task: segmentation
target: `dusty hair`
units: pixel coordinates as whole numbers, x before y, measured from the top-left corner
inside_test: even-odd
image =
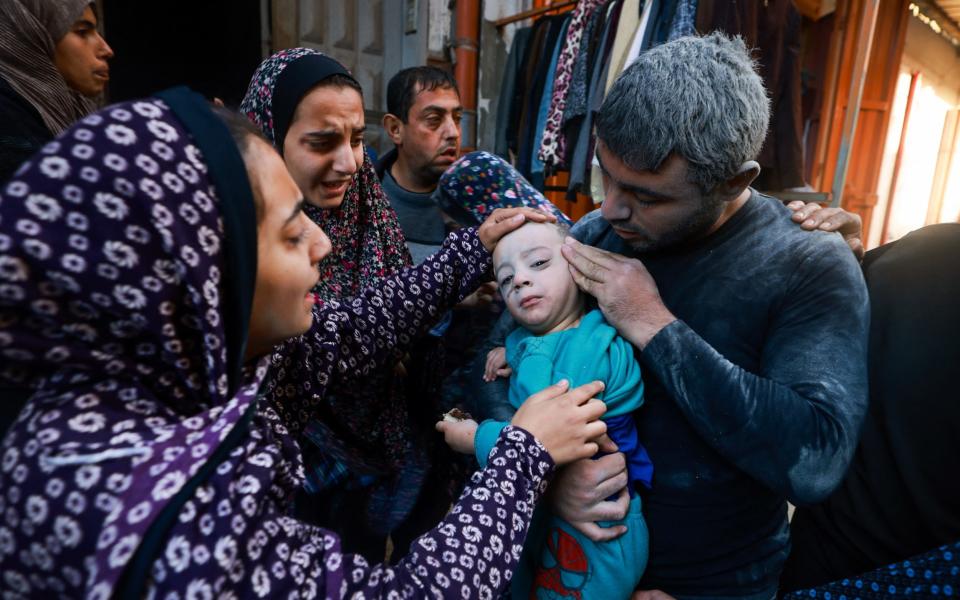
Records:
[[[672,153],[688,161],[690,181],[707,193],[736,174],[743,163],[756,158],[765,139],[769,120],[769,102],[755,63],[742,39],[717,32],[702,37],[692,36],[677,39],[646,51],[617,79],[604,101],[596,121],[597,135],[609,151],[634,170],[656,172]]]

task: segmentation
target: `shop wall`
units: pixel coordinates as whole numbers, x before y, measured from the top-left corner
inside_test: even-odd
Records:
[[[431,64],[450,69],[448,46],[450,42],[452,10],[447,0],[269,0],[271,20],[271,47],[272,51],[295,46],[310,47],[331,55],[349,68],[363,87],[367,129],[364,141],[380,155],[393,147],[382,128],[382,118],[386,109],[386,89],[389,79],[400,70],[407,67]]]
[[[908,24],[903,57],[900,66],[891,123],[887,133],[878,191],[878,204],[873,216],[868,242],[869,248],[901,237],[910,231],[931,223],[957,220],[960,215],[960,159],[955,145],[956,133],[955,127],[956,111],[960,105],[960,51],[919,19],[911,17]],[[904,148],[895,185],[891,191],[897,149],[900,143],[912,73],[919,73],[904,139]],[[893,198],[885,237],[882,223]]]

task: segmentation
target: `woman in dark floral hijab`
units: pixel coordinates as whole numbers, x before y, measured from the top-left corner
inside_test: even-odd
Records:
[[[297,507],[301,516],[342,533],[346,547],[377,561],[384,556],[387,534],[394,533],[395,557],[406,552],[407,528],[417,535],[423,531],[417,517],[404,522],[415,510],[442,516],[453,497],[439,489],[420,494],[430,478],[462,482],[463,475],[451,472],[442,465],[452,464],[453,456],[441,455],[432,426],[439,412],[439,369],[429,368],[442,363],[443,350],[437,340],[423,340],[413,351],[406,376],[386,370],[354,388],[329,395],[318,417],[305,428],[306,493]],[[277,147],[306,198],[305,213],[328,233],[334,249],[320,264],[321,280],[315,290],[322,300],[350,295],[411,264],[402,231],[363,145],[364,115],[362,89],[346,68],[334,59],[309,48],[284,49],[263,61],[254,74],[240,108]]]
[[[342,553],[336,535],[289,517],[292,495],[303,484],[297,435],[328,389],[347,386],[390,363],[448,307],[470,292],[489,265],[489,246],[521,222],[504,213],[479,229],[454,234],[435,257],[348,301],[315,304],[316,263],[329,251],[329,240],[302,212],[299,192],[272,149],[226,117],[226,128],[199,97],[181,88],[147,100],[114,105],[81,120],[43,148],[0,190],[0,377],[33,384],[36,391],[0,445],[0,586],[15,597],[234,597],[247,594],[307,597],[495,596],[505,587],[533,508],[554,465],[593,453],[597,446],[583,442],[601,433],[593,402],[568,410],[566,430],[548,423],[547,415],[577,404],[575,394],[541,403],[541,413],[523,421],[505,433],[490,460],[446,522],[417,541],[416,549],[395,569],[370,565],[361,557]],[[300,332],[279,350],[286,362],[264,389],[272,345]],[[453,547],[459,558],[451,563],[441,556]]]

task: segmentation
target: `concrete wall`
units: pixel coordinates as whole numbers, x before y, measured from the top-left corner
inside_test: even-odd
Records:
[[[427,64],[442,64],[446,59],[446,48],[449,44],[453,8],[447,0],[269,0],[272,28],[269,32],[269,45],[271,50],[302,45],[312,47],[332,55],[350,68],[364,89],[367,127],[366,142],[381,154],[392,147],[381,126],[381,120],[386,107],[386,88],[390,77],[403,68]]]

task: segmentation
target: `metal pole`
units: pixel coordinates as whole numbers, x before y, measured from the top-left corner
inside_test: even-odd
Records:
[[[862,33],[858,38],[857,48],[854,65],[851,76],[850,94],[848,100],[832,189],[832,198],[831,207],[841,207],[843,190],[850,158],[850,153],[854,139],[867,72],[867,64],[869,59],[878,12],[879,0],[865,0],[863,4],[863,11],[860,18],[859,29]]]
[[[464,152],[476,148],[477,120],[477,101],[480,22],[480,0],[457,0],[455,11],[455,29],[453,45],[455,52],[455,60],[454,75],[459,88],[463,108],[462,131],[462,145]]]

